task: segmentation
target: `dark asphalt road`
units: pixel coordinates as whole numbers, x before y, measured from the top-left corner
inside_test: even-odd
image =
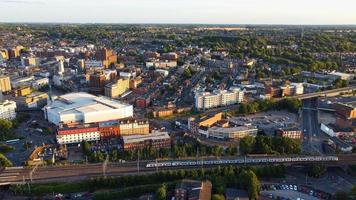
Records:
[[[312,98],[310,99],[306,99],[302,101],[302,124],[304,136],[303,147],[304,153],[321,154],[323,153],[321,143],[322,143],[320,127],[318,119],[318,112],[317,108],[318,102],[318,98]]]

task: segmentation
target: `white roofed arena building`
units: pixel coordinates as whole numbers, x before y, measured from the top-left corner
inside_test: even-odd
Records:
[[[64,124],[77,123],[83,124],[101,122],[120,119],[132,117],[133,115],[133,106],[126,104],[120,102],[103,96],[97,96],[82,92],[76,93],[71,93],[60,96],[56,99],[43,108],[45,118],[50,122],[56,125]]]

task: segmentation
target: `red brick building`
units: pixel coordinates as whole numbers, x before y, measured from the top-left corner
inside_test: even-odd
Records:
[[[293,127],[295,128],[281,129],[277,130],[276,132],[276,136],[285,137],[293,139],[298,139],[298,140],[302,138],[302,132],[299,128]]]
[[[136,106],[140,108],[144,108],[148,107],[148,106],[150,103],[150,98],[148,97],[138,97],[136,100]]]
[[[203,181],[187,180],[182,180],[182,182],[177,185],[175,190],[175,194],[174,196],[176,200],[209,200],[211,199],[211,195],[212,185],[210,181],[206,181],[202,182]]]
[[[101,72],[97,72],[97,73],[90,75],[89,80],[89,88],[92,93],[97,94],[103,94],[104,92],[104,88],[106,83],[106,79],[105,75]]]
[[[120,135],[120,129],[118,125],[118,121],[110,121],[106,122],[100,122],[98,125],[100,134],[100,138],[103,139],[113,138],[121,136]]]

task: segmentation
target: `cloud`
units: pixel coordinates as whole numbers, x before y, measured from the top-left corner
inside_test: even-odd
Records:
[[[45,4],[45,2],[44,1],[36,0],[0,0],[0,3],[15,4]]]

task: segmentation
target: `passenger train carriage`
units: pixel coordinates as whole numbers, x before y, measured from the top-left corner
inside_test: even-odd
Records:
[[[211,165],[232,164],[241,164],[264,163],[280,163],[303,162],[313,162],[334,161],[338,161],[338,157],[336,156],[301,156],[297,157],[277,157],[255,158],[249,158],[249,157],[233,159],[213,160],[200,160],[202,161],[197,160],[175,161],[169,161],[153,162],[147,163],[146,167],[148,168],[159,167],[168,167],[191,166]]]

